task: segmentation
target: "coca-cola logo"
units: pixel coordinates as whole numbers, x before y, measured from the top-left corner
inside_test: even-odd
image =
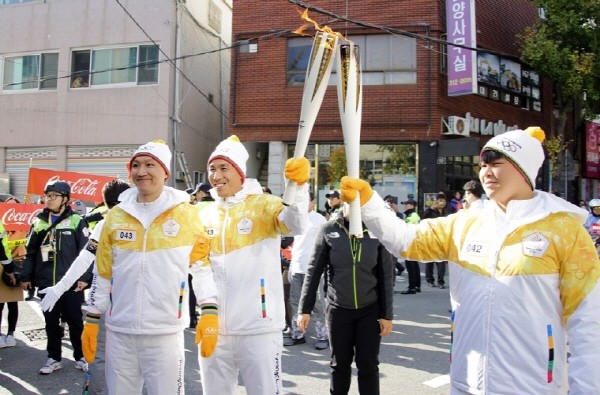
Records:
[[[74,181],[64,180],[70,186],[71,190],[71,194],[83,195],[92,197],[96,196],[99,192],[98,190],[100,182],[96,180],[88,178],[80,178]],[[58,175],[50,178],[48,182],[61,180]]]
[[[10,208],[5,211],[2,217],[2,223],[7,224],[26,225],[30,226],[36,217],[43,209],[38,209],[31,212],[25,212],[19,211],[15,208]]]

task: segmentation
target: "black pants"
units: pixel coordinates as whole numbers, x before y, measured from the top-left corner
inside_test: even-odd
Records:
[[[193,276],[190,274],[188,274],[189,294],[189,306],[190,322],[197,322],[196,307],[197,301],[192,284],[192,280]]]
[[[66,321],[69,326],[69,333],[71,344],[73,348],[73,356],[76,362],[83,357],[82,348],[81,337],[83,329],[82,313],[81,306],[84,297],[83,292],[76,292],[69,290],[60,297],[52,311],[44,312],[46,335],[47,333],[47,347],[48,357],[61,362],[61,340],[63,331],[60,325],[61,316]]]
[[[413,289],[420,288],[421,284],[420,267],[418,261],[413,261],[405,260],[406,269],[408,274],[408,288]]]
[[[290,267],[286,267],[282,273],[282,278],[284,295],[285,317],[285,321],[286,327],[292,328],[292,320],[294,319],[290,299],[291,285],[288,278],[289,268]]]
[[[6,302],[8,310],[8,328],[7,333],[12,334],[16,330],[16,326],[18,319],[18,302]],[[2,321],[2,315],[5,303],[0,303],[0,325]]]
[[[447,261],[440,262],[426,262],[426,280],[430,285],[435,283],[433,271],[434,263],[437,268],[438,285],[445,285],[444,277],[446,273]]]
[[[349,390],[351,381],[351,365],[354,358],[356,362],[359,393],[363,395],[376,395],[380,394],[379,385],[379,362],[378,357],[381,340],[379,322],[379,308],[377,302],[357,310],[329,306],[327,317],[331,350],[331,359],[330,363],[331,371],[330,394],[339,395],[347,395]]]

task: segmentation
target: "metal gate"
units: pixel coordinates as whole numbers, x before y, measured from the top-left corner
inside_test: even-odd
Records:
[[[133,154],[138,147],[137,145],[116,145],[114,146],[71,146],[67,147],[67,171],[121,178],[127,181],[128,175],[126,165]]]

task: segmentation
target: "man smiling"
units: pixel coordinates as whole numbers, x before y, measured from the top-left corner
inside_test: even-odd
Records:
[[[249,154],[236,136],[232,136],[219,144],[209,158],[208,167],[209,180],[213,187],[211,193],[216,202],[203,210],[200,215],[211,240],[210,260],[218,290],[219,310],[219,342],[214,354],[209,358],[200,358],[203,394],[234,395],[239,371],[249,395],[281,394],[281,377],[282,331],[285,325],[284,300],[280,266],[280,235],[298,235],[307,227],[309,163],[306,158],[295,160],[289,159],[285,167],[285,177],[299,185],[295,202],[288,206],[277,196],[265,194],[257,180],[246,178],[246,164]]]
[[[216,314],[216,288],[207,258],[209,244],[195,207],[189,204],[189,194],[164,185],[170,174],[171,151],[161,139],[143,145],[134,153],[128,165],[130,179],[135,186],[120,194],[120,203],[108,213],[97,245],[96,260],[97,278],[90,299],[83,337],[84,354],[89,363],[94,361],[100,315],[110,308],[110,314],[106,314],[106,377],[108,394],[141,394],[144,384],[150,394],[183,394],[184,351],[183,331],[188,325],[189,314],[185,312],[188,272],[192,272],[197,297],[206,313],[201,318],[197,328],[197,338],[201,339],[200,355],[208,357],[214,349],[218,336]]]
[[[391,252],[416,260],[448,260],[450,264],[450,293],[452,301],[451,394],[517,394],[578,395],[599,393],[600,383],[597,367],[600,363],[600,342],[596,340],[600,325],[600,263],[592,240],[582,225],[587,217],[586,211],[552,194],[535,189],[537,174],[544,161],[543,141],[546,135],[540,128],[532,127],[525,130],[514,130],[491,138],[481,151],[479,178],[490,201],[480,210],[461,210],[446,217],[422,220],[418,225],[409,225],[397,220],[384,206],[382,200],[366,181],[344,177],[341,184],[342,198],[351,202],[359,193],[363,221]]]

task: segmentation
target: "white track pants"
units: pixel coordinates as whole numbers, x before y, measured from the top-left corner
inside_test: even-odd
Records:
[[[134,335],[119,333],[107,330],[106,351],[106,377],[108,393],[112,395],[129,395],[142,394],[142,385],[146,386],[148,395],[163,395],[167,394],[184,395],[184,343],[183,331],[174,334],[162,335]]]
[[[280,331],[256,335],[220,335],[215,352],[208,358],[202,358],[198,352],[201,371],[202,386],[204,394],[232,395],[236,393],[239,371],[248,395],[276,395],[282,393],[281,360],[283,346],[282,341],[282,335]]]

